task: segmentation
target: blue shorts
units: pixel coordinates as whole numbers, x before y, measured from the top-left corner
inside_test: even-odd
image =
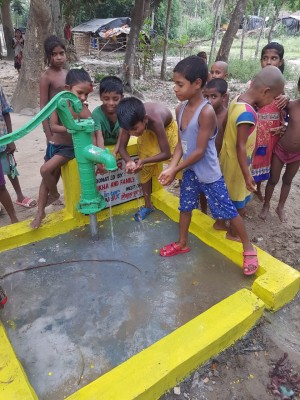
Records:
[[[199,196],[202,191],[205,196],[212,215],[214,219],[219,219],[230,220],[236,217],[238,214],[237,210],[230,198],[223,176],[215,182],[211,183],[201,183],[194,172],[189,169],[184,171],[180,191],[180,205],[179,210],[183,212],[190,212],[194,209],[198,209],[199,205]]]
[[[54,155],[59,155],[69,159],[70,160],[74,158],[75,156],[74,150],[74,146],[72,145],[56,145],[52,143],[48,143],[47,146],[46,153],[44,159],[46,161],[50,160]]]

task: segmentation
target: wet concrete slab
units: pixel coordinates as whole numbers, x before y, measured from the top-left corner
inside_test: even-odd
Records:
[[[133,222],[130,214],[113,217],[112,225],[109,219],[100,224],[100,239],[97,243],[90,240],[88,227],[54,238],[1,253],[1,276],[12,273],[0,281],[7,291],[9,302],[0,315],[9,337],[31,383],[40,399],[47,400],[59,400],[74,392],[161,338],[241,288],[251,286],[253,278],[244,277],[241,270],[228,259],[190,235],[191,253],[168,258],[160,257],[158,251],[161,246],[177,239],[178,225],[158,210],[141,223]],[[26,267],[27,271],[16,272]]]

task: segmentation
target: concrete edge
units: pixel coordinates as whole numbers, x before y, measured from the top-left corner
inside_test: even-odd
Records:
[[[257,277],[253,283],[252,290],[257,296],[263,300],[267,308],[275,312],[293,299],[299,290],[300,286],[300,273],[291,267],[270,255],[258,247],[259,269],[257,273]],[[242,244],[230,241],[225,238],[225,232],[213,230],[213,219],[197,210],[194,210],[192,220],[190,227],[190,231],[202,241],[215,249],[242,268]],[[161,210],[170,218],[178,222],[179,218],[179,213],[178,209],[179,203],[179,199],[170,193],[163,190],[159,190],[151,195],[155,207]]]
[[[3,325],[0,320],[0,398],[4,400],[38,400],[38,398],[30,384],[21,364],[18,360],[4,329]]]
[[[201,364],[232,344],[252,328],[262,315],[264,308],[263,302],[256,296],[246,289],[242,289],[227,298],[144,350],[67,398],[67,400],[96,400],[100,398],[104,400],[114,400],[122,398],[122,400],[143,399],[153,400],[158,398],[177,383],[183,379]]]

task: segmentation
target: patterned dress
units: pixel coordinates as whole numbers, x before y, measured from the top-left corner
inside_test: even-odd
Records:
[[[281,112],[278,108],[274,100],[271,104],[265,106],[258,110],[258,120],[256,142],[252,166],[252,172],[255,182],[265,181],[269,179],[270,175],[271,162],[273,150],[280,137],[279,135],[273,135],[270,129],[279,127],[282,122],[282,117]]]

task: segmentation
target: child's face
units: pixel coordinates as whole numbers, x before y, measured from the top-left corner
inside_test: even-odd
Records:
[[[66,89],[69,90],[77,96],[83,104],[87,99],[88,95],[93,91],[93,87],[91,83],[89,82],[78,82],[78,83],[68,88],[67,86]]]
[[[192,83],[188,80],[181,74],[177,72],[174,72],[173,79],[175,84],[174,89],[175,94],[178,99],[178,100],[183,101],[188,100],[201,89],[201,79],[198,79]]]
[[[211,67],[210,74],[210,79],[219,78],[226,80],[228,76],[227,72],[226,72],[222,66],[218,65],[218,63],[214,63]]]
[[[148,120],[148,117],[146,116],[143,121],[140,121],[137,123],[132,127],[128,130],[129,135],[131,136],[135,136],[137,137],[142,135],[146,128]]]
[[[18,29],[15,33],[15,37],[18,39],[22,38],[21,37],[21,33]]]
[[[106,114],[116,114],[116,109],[123,96],[122,95],[115,92],[105,92],[100,95],[100,99],[102,102],[102,108]]]
[[[223,106],[224,100],[224,96],[219,92],[218,92],[216,88],[212,88],[208,89],[205,89],[203,93],[204,95],[208,100],[214,109],[215,111],[219,109]]]
[[[60,46],[57,46],[53,48],[50,59],[50,65],[53,67],[59,68],[63,68],[66,62],[66,54],[64,49]]]
[[[272,66],[279,67],[282,65],[283,61],[279,56],[277,51],[274,49],[269,49],[264,52],[264,54],[261,60],[261,67],[264,68],[264,67],[272,65]]]

